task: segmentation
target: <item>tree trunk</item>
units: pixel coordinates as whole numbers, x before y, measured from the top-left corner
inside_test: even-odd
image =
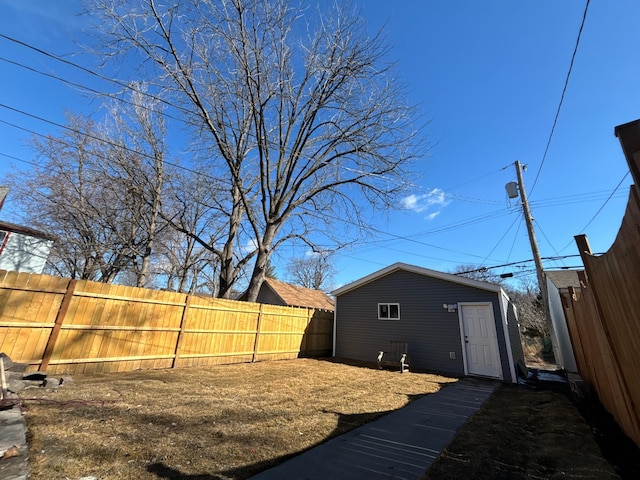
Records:
[[[260,242],[256,260],[247,291],[247,301],[254,302],[256,301],[262,284],[265,278],[266,269],[272,250],[273,241],[277,232],[277,227],[272,224],[268,224],[261,242]]]
[[[221,266],[219,277],[219,287],[218,298],[230,298],[236,279],[234,256],[234,247],[243,214],[241,194],[238,185],[233,185],[231,192],[233,204],[232,211],[229,217],[229,228],[226,242],[222,251]]]

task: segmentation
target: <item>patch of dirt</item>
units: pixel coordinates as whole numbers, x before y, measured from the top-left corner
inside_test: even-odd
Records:
[[[584,402],[577,409],[564,392],[545,390],[533,390],[522,386],[502,385],[460,431],[454,440],[442,453],[423,478],[424,480],[441,479],[597,479],[640,478],[640,451],[623,435],[614,432],[606,413],[596,407],[594,401]],[[608,445],[608,449],[618,453],[615,459],[600,447]],[[604,422],[608,427],[593,427],[594,422]],[[583,417],[580,412],[591,413]]]
[[[28,390],[21,393],[26,408],[30,449],[31,480],[75,479],[90,476],[103,480],[128,479],[186,479],[213,480],[246,478],[305,450],[407,404],[410,400],[439,390],[441,386],[458,380],[437,375],[378,370],[326,360],[301,359],[296,360],[185,369],[75,376],[74,383],[54,390]]]

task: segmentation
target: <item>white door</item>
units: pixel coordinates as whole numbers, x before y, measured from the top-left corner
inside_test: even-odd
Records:
[[[499,359],[493,309],[491,304],[460,304],[462,332],[466,357],[467,374],[476,375],[501,378],[501,371]]]

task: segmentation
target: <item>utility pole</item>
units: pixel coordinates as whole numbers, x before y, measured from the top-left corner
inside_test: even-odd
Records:
[[[546,282],[539,250],[533,226],[533,221],[526,193],[522,176],[522,167],[518,159],[515,164],[518,183],[518,187],[522,204],[525,221],[530,241],[533,256],[536,268],[540,292],[541,292],[543,307],[548,321],[548,298]]]

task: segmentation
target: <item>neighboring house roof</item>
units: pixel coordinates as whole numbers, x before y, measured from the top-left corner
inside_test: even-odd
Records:
[[[433,278],[444,280],[450,282],[499,293],[503,291],[500,285],[484,282],[453,274],[433,270],[399,262],[371,274],[335,290],[331,293],[336,296],[346,293],[368,283],[372,282],[382,277],[397,271],[401,270]]]
[[[21,226],[14,224],[8,222],[0,221],[0,230],[27,235],[29,236],[41,238],[48,240],[55,240],[54,236],[32,228]]]
[[[290,284],[270,278],[266,278],[263,283],[262,288],[268,288],[288,306],[308,307],[325,310],[334,310],[334,301],[324,292]]]
[[[572,270],[552,270],[554,271],[545,270],[545,274],[554,285],[559,289],[571,287],[577,288],[581,288],[580,281],[578,275],[578,271]]]

